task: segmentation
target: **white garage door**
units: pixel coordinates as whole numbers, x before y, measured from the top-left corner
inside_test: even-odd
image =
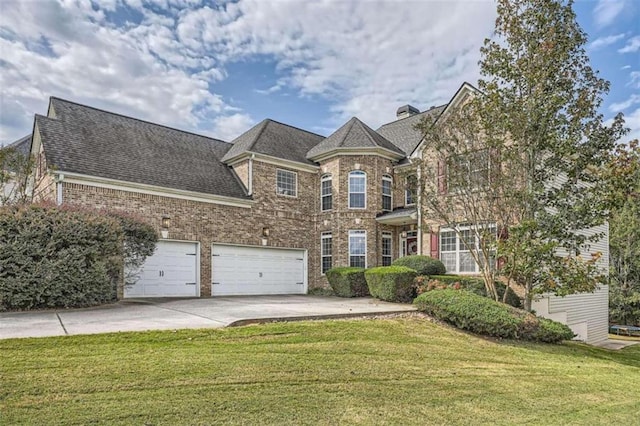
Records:
[[[198,256],[197,243],[176,241],[159,241],[154,254],[146,260],[139,274],[139,278],[135,285],[125,287],[124,297],[191,297],[198,296],[197,274],[199,261]]]
[[[212,296],[232,295],[306,294],[306,271],[305,252],[302,250],[223,245],[213,245],[212,256]]]

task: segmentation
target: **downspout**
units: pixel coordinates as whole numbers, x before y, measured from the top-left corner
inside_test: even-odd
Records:
[[[417,179],[416,180],[417,185],[416,192],[417,198],[416,202],[417,222],[417,237],[418,251],[418,255],[423,255],[423,239],[421,201],[422,197],[421,182],[421,166],[419,161],[416,175]],[[420,158],[422,157],[421,152],[419,152]]]
[[[58,206],[62,205],[63,201],[63,184],[64,176],[63,174],[59,174],[55,176],[56,188],[56,203]]]
[[[248,189],[248,195],[252,196],[253,188],[252,182],[253,180],[253,159],[255,158],[255,154],[252,154],[249,159],[248,164],[248,186],[247,191]]]

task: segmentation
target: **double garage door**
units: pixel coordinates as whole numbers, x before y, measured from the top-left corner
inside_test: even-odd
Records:
[[[212,248],[212,296],[287,294],[306,294],[306,259],[304,250],[214,244]],[[148,258],[140,271],[138,281],[133,285],[125,288],[124,297],[199,297],[199,252],[197,243],[177,241],[159,241],[154,255]]]

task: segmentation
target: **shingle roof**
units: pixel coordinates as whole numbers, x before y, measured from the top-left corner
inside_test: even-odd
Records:
[[[17,140],[6,146],[6,148],[10,148],[14,149],[23,155],[27,156],[30,154],[32,138],[31,133]]]
[[[36,115],[36,123],[40,132],[48,163],[57,170],[156,186],[245,199],[249,198],[241,184],[229,168],[220,161],[231,147],[227,142],[167,127],[51,97],[51,104],[56,118]]]
[[[323,136],[268,119],[266,119],[232,141],[233,145],[224,157],[223,161],[227,162],[244,153],[249,152],[258,153],[292,161],[308,164],[314,164],[306,158],[307,152],[323,140]]]
[[[335,150],[354,148],[383,148],[393,152],[400,156],[404,154],[401,150],[384,137],[379,134],[355,117],[354,117],[320,143],[310,150],[307,154],[307,158],[314,158]]]
[[[385,137],[404,152],[406,155],[410,155],[418,145],[422,138],[421,133],[414,128],[421,120],[428,116],[437,116],[443,111],[447,104],[436,107],[434,107],[426,111],[382,125],[377,131],[381,135]]]

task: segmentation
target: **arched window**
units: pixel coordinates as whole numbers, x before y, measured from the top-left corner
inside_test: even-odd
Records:
[[[405,205],[407,206],[416,204],[417,199],[417,192],[418,186],[417,177],[414,175],[410,175],[406,177],[405,192]]]
[[[329,174],[322,176],[321,181],[321,211],[327,211],[332,210],[332,176]]]
[[[393,182],[391,177],[385,174],[382,178],[382,186],[381,190],[382,196],[382,211],[391,211],[393,206],[392,201],[392,190]]]
[[[362,209],[366,208],[366,172],[356,170],[349,173],[349,180],[348,184],[349,188],[349,208],[356,209]]]

